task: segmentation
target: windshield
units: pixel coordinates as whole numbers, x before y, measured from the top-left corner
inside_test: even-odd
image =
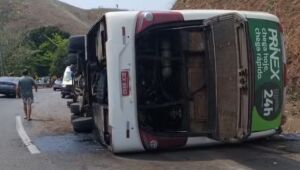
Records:
[[[64,74],[63,80],[66,81],[71,81],[72,79],[72,71],[66,71]]]
[[[0,77],[0,81],[3,82],[11,82],[15,83],[18,82],[19,78],[17,77]]]
[[[62,83],[62,81],[60,80],[55,80],[55,83],[58,84]]]

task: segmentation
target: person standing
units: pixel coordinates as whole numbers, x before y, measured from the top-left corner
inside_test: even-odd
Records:
[[[18,93],[16,94],[21,94],[21,97],[23,101],[23,104],[25,116],[24,119],[27,119],[29,122],[31,119],[32,104],[34,100],[33,96],[33,92],[32,90],[34,86],[37,93],[37,86],[34,81],[32,77],[28,76],[28,70],[25,69],[23,72],[23,76],[20,79],[18,83],[18,87],[17,91]]]

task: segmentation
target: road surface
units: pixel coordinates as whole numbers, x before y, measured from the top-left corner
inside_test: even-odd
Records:
[[[46,170],[73,169],[71,170],[100,169],[108,170],[117,169],[135,170],[186,169],[257,169],[300,169],[300,134],[289,134],[278,136],[268,140],[237,145],[223,145],[171,151],[145,153],[125,154],[115,155],[109,152],[95,141],[92,134],[73,134],[69,119],[70,113],[66,105],[67,99],[60,99],[60,92],[55,92],[50,89],[40,89],[35,95],[35,102],[33,108],[33,120],[29,122],[23,119],[22,102],[20,99],[7,98],[0,96],[0,159],[0,170],[13,169],[37,170],[39,169]],[[24,133],[31,139],[25,143],[21,140],[24,135],[19,135],[20,126],[24,127]],[[33,154],[28,148],[35,145],[39,152]],[[18,124],[19,115],[22,119]]]

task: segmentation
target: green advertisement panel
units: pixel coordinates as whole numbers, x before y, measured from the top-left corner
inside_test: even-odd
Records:
[[[255,70],[254,74],[255,78],[255,88],[254,105],[252,111],[252,122],[251,131],[254,132],[272,129],[276,129],[280,126],[281,118],[281,110],[283,102],[283,64],[282,60],[281,37],[279,28],[279,24],[275,22],[258,19],[248,19],[249,29],[252,49],[253,53]]]

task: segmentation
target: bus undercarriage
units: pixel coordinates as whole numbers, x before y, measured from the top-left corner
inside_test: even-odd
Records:
[[[203,29],[199,26],[170,27],[166,26],[161,28],[154,28],[145,32],[137,37],[136,46],[136,59],[137,81],[138,120],[140,128],[146,131],[156,134],[165,134],[182,135],[186,136],[189,134],[205,134],[209,132],[208,111],[208,91],[209,85],[208,59],[205,51],[206,47],[205,36]]]

